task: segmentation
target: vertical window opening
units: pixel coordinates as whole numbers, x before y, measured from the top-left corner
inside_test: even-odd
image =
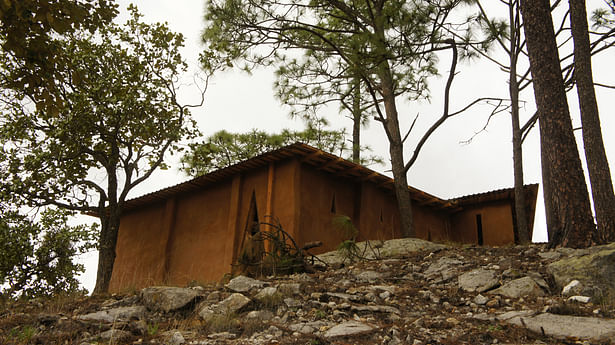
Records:
[[[332,199],[330,212],[333,214],[337,213],[336,212],[336,199],[335,194],[334,192]]]
[[[255,192],[253,191],[251,198],[246,225],[246,232],[251,233],[249,234],[254,235],[260,231],[259,220],[257,206],[255,198]]]
[[[477,233],[478,245],[483,245],[483,234],[482,223],[482,219],[480,214],[478,214],[476,215],[476,219]]]
[[[380,213],[380,218],[379,216],[380,223],[383,223],[383,212],[381,208]]]

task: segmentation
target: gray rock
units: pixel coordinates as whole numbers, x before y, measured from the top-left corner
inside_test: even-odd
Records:
[[[572,296],[567,299],[568,303],[569,302],[588,303],[591,299],[591,298],[592,297],[575,295],[576,296]]]
[[[569,338],[567,337],[592,340],[606,340],[615,341],[615,320],[590,317],[571,316],[546,313],[542,313],[535,316],[522,318],[518,316],[509,319],[505,322],[526,327],[534,332],[541,333],[543,330],[546,335],[562,339]]]
[[[237,312],[251,303],[250,299],[239,293],[235,293],[230,296],[224,300],[217,304],[210,306],[205,306],[200,309],[199,314],[203,319],[207,320],[217,314],[228,314]]]
[[[305,323],[301,323],[297,324],[289,325],[289,329],[294,332],[297,332],[303,334],[311,334],[315,333],[317,329],[312,326]]]
[[[165,345],[181,345],[185,343],[186,342],[181,332],[177,331],[171,335],[171,336],[165,343]]]
[[[297,295],[301,293],[301,284],[299,283],[283,283],[278,286],[278,290],[283,294],[288,295]]]
[[[301,302],[295,299],[291,298],[286,298],[285,297],[284,302],[289,308],[296,308],[301,306],[302,304]]]
[[[255,311],[250,311],[245,317],[249,319],[266,321],[273,319],[274,316],[272,312],[267,310],[253,310]]]
[[[384,259],[406,255],[417,252],[425,251],[434,252],[446,248],[445,245],[434,243],[420,239],[412,238],[404,238],[385,241],[369,241],[357,243],[358,248],[361,253],[365,253],[365,256],[369,259],[373,259],[377,257]],[[333,251],[316,256],[325,263],[333,266],[339,265],[344,262],[345,258],[337,251]]]
[[[536,314],[534,311],[528,310],[523,310],[521,311],[511,311],[500,314],[495,317],[495,319],[500,321],[504,321],[512,319],[516,317],[523,317],[523,318],[532,316]]]
[[[383,274],[380,273],[375,271],[364,271],[356,275],[356,280],[362,282],[369,282],[371,283],[376,281],[382,279],[383,275]]]
[[[374,331],[376,328],[368,324],[356,321],[348,321],[334,326],[325,332],[324,337],[326,338],[330,338],[346,336],[368,333]]]
[[[236,334],[235,334],[228,332],[221,332],[217,333],[209,334],[207,337],[211,339],[228,339],[226,340],[234,339],[237,337]]]
[[[259,300],[272,296],[278,292],[278,289],[275,287],[265,287],[257,293],[254,297],[255,299]]]
[[[158,286],[156,287],[149,287],[141,290],[141,299],[146,307],[151,310],[167,312],[178,310],[185,307],[196,299],[199,294],[196,290],[187,288],[171,287]]]
[[[393,285],[375,285],[368,288],[371,290],[376,290],[388,292],[394,295],[396,292],[397,291],[397,287]]]
[[[496,277],[496,271],[479,268],[465,273],[459,276],[458,281],[459,287],[465,291],[472,292],[478,292],[480,293],[491,289],[499,284],[498,280]]]
[[[95,337],[107,342],[115,344],[116,343],[120,343],[125,340],[131,337],[132,336],[130,332],[125,331],[116,329],[110,329],[99,334]]]
[[[517,298],[525,296],[544,296],[544,292],[532,278],[528,277],[524,277],[512,281],[507,283],[499,288],[491,291],[489,293],[502,295],[508,297],[513,298]]]
[[[527,273],[527,277],[528,276],[534,280],[537,284],[539,286],[545,291],[549,291],[549,286],[548,284],[540,273],[534,271],[530,271],[528,272]]]
[[[485,305],[489,300],[489,298],[484,296],[480,294],[473,299],[474,300],[472,301],[478,305]]]
[[[254,288],[259,288],[263,287],[266,283],[255,279],[243,276],[237,276],[229,281],[226,287],[233,291],[238,292],[246,292]]]
[[[562,295],[565,296],[569,296],[579,294],[583,290],[583,286],[580,281],[575,279],[576,280],[573,280],[565,286],[563,287],[562,291]]]
[[[433,263],[428,267],[424,273],[427,277],[431,279],[436,280],[436,282],[444,282],[454,277],[458,274],[458,266],[464,263],[458,259],[446,257],[442,257],[437,261]]]
[[[417,252],[425,251],[432,252],[446,248],[446,245],[439,244],[416,238],[403,238],[399,239],[396,239],[385,241],[379,250],[380,258],[387,258],[401,256]]]
[[[321,295],[325,296],[337,298],[347,301],[359,301],[362,299],[358,296],[345,293],[326,292]]]
[[[138,319],[142,319],[147,309],[143,306],[132,306],[130,307],[121,307],[78,316],[77,315],[77,319],[85,321],[93,321],[111,323],[118,321],[127,321],[134,318]]]
[[[561,253],[554,251],[549,251],[545,252],[541,252],[537,254],[542,258],[546,260],[555,260],[559,259],[562,255]]]
[[[322,321],[315,321],[311,322],[305,322],[295,323],[288,326],[290,330],[294,332],[298,332],[304,334],[312,334],[314,333],[322,327],[326,325],[326,323]]]
[[[586,287],[592,286],[603,291],[615,290],[615,263],[615,242],[610,244],[602,246],[596,246],[587,250],[575,251],[577,255],[559,260],[552,263],[547,266],[547,270],[553,277],[558,289],[561,289],[571,281],[575,279],[580,281]]]

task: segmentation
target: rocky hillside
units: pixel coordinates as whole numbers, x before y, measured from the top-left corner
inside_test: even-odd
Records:
[[[119,295],[4,303],[0,312],[0,344],[311,344],[610,344],[615,342],[615,292],[615,244],[583,250],[560,249],[550,252],[540,245],[495,248],[468,246],[447,246],[414,239],[389,241],[364,252],[371,259],[349,263],[334,252],[320,257],[327,265],[315,273],[255,279],[239,276],[226,283],[188,287],[154,287]]]

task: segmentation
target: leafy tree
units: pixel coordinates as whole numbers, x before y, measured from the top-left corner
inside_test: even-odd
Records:
[[[547,207],[547,226],[553,235],[550,239],[550,246],[586,247],[592,244],[592,236],[595,229],[589,203],[589,198],[573,133],[561,70],[550,10],[549,0],[521,0],[521,12],[524,23],[524,30],[527,43],[535,97],[539,118],[545,202]]]
[[[95,248],[95,240],[98,234],[97,226],[68,226],[67,222],[71,212],[50,208],[44,211],[37,222],[13,210],[2,207],[2,213],[0,217],[0,286],[5,287],[2,292],[5,296],[48,296],[61,293],[79,292],[79,281],[75,278],[77,274],[84,271],[83,265],[74,262],[75,256]]]
[[[270,151],[278,149],[296,142],[301,142],[335,154],[344,155],[349,149],[346,144],[344,131],[328,130],[322,129],[323,120],[317,123],[310,122],[304,131],[293,131],[286,129],[277,134],[271,134],[255,129],[247,133],[230,133],[224,130],[215,133],[203,142],[190,144],[190,149],[181,159],[183,172],[190,176],[199,176],[240,162]],[[380,158],[373,156],[369,156],[362,163],[366,164],[381,163]],[[363,149],[369,151],[368,147]]]
[[[447,35],[443,28],[447,26],[447,21],[453,10],[466,0],[435,0],[416,2],[397,0],[334,1],[258,0],[212,0],[207,3],[206,16],[208,23],[203,35],[203,39],[210,52],[216,52],[220,59],[231,64],[237,60],[245,61],[247,70],[262,65],[274,65],[294,49],[301,51],[322,52],[323,64],[329,64],[338,71],[348,67],[358,74],[374,103],[378,121],[383,125],[388,141],[395,191],[399,209],[401,233],[406,237],[413,236],[411,199],[408,190],[407,171],[415,162],[424,143],[445,120],[460,113],[449,111],[449,94],[455,71],[457,59],[457,43]],[[449,50],[453,53],[450,71],[446,82],[443,112],[428,130],[421,135],[409,161],[404,160],[404,143],[413,127],[403,135],[400,126],[397,103],[401,98],[411,101],[428,98],[427,80],[436,74],[437,51]]]
[[[55,87],[56,72],[68,67],[60,52],[62,48],[54,38],[59,35],[64,35],[72,33],[78,30],[88,30],[93,31],[111,21],[117,14],[116,6],[112,0],[5,0],[0,2],[0,40],[2,49],[5,53],[22,62],[21,67],[10,70],[10,78],[2,81],[6,86],[18,89],[23,89],[39,102],[45,102],[50,109],[55,107],[54,100],[42,92],[41,84],[50,90],[58,91]]]
[[[615,241],[615,196],[612,183],[610,170],[603,142],[598,109],[593,81],[591,59],[591,49],[585,0],[569,0],[571,31],[574,43],[574,77],[576,84],[581,116],[582,130],[585,154],[588,168],[598,232],[595,240],[600,243],[606,243]]]
[[[131,16],[124,25],[109,24],[94,32],[80,30],[53,38],[53,43],[59,47],[57,58],[65,62],[56,69],[53,89],[37,84],[34,92],[17,88],[3,90],[0,137],[2,141],[0,173],[3,189],[34,206],[51,205],[70,210],[93,213],[100,217],[99,260],[95,294],[107,291],[115,258],[115,250],[122,206],[133,188],[148,179],[157,168],[164,168],[165,155],[176,150],[178,141],[196,134],[187,106],[179,104],[176,97],[178,77],[187,68],[178,51],[183,44],[183,35],[171,32],[165,24],[143,24],[136,8],[130,6]],[[11,78],[11,71],[27,66],[27,62],[15,55],[3,52],[0,74],[3,81]],[[54,100],[55,107],[50,108],[36,96]]]

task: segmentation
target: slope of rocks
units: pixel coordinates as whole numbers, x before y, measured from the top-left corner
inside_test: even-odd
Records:
[[[371,259],[352,263],[332,252],[320,257],[329,264],[317,273],[255,279],[239,276],[223,284],[189,287],[152,287],[128,294],[76,299],[53,304],[36,300],[25,303],[6,303],[0,313],[0,343],[5,344],[302,344],[608,344],[615,342],[615,297],[611,293],[615,280],[611,275],[615,261],[615,245],[579,250],[561,249],[549,252],[541,245],[501,247],[448,246],[410,239],[369,246]]]

